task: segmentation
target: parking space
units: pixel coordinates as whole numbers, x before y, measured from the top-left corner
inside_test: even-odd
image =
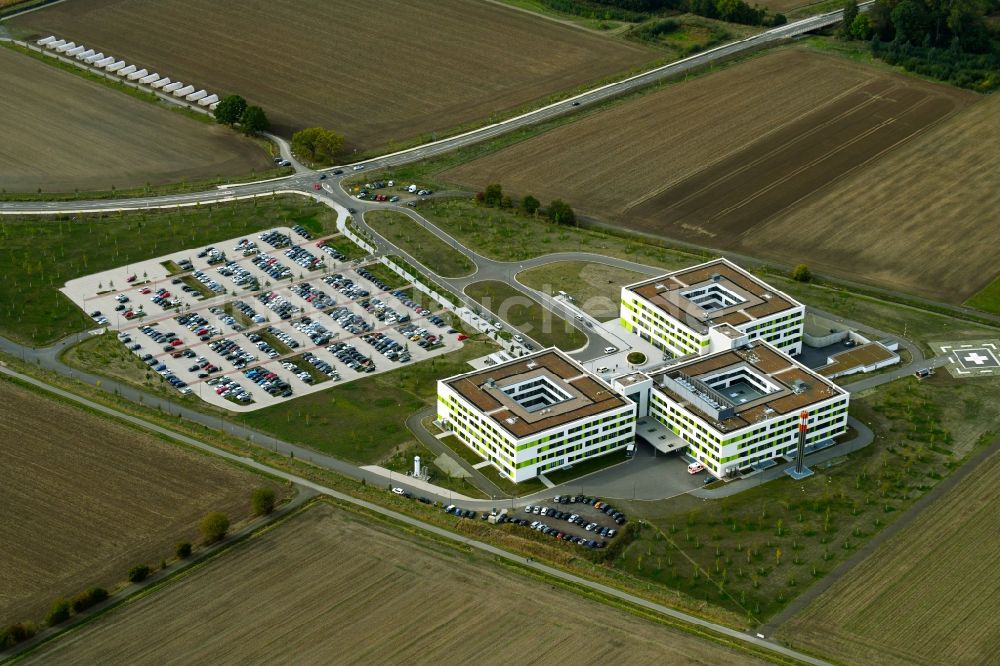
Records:
[[[589,548],[604,548],[618,535],[620,530],[627,522],[627,517],[612,505],[596,497],[580,495],[564,495],[555,497],[548,501],[528,505],[505,517],[502,522],[509,522],[516,526],[533,530],[557,540]]]
[[[304,229],[281,228],[259,234],[256,238],[242,238],[75,280],[62,289],[100,324],[119,330],[119,340],[183,394],[193,393],[208,402],[237,411],[257,409],[290,398],[451,351],[462,345],[458,335],[439,315],[408,299],[402,289],[387,290],[387,285],[357,262],[351,262],[321,239],[306,238]],[[178,289],[187,280],[196,280],[215,296],[203,298],[201,292]]]

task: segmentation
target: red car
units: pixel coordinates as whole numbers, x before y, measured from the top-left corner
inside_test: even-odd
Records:
[[[142,294],[147,294],[151,293],[151,289],[147,287],[148,288],[144,288],[139,292]]]
[[[137,279],[137,275],[133,274],[127,278],[127,282],[130,283],[135,282]]]
[[[468,336],[467,336],[463,334],[459,334],[456,339],[460,341],[468,339]]]
[[[319,191],[317,190],[321,190],[321,183],[317,182],[313,183],[313,189]]]

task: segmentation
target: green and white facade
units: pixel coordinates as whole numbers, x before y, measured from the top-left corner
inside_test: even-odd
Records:
[[[756,341],[763,341],[788,354],[795,355],[801,352],[804,316],[804,306],[724,258],[709,262],[623,287],[621,297],[620,324],[628,330],[675,357],[710,354]]]
[[[652,381],[648,397],[648,414],[668,427],[687,444],[686,454],[701,463],[716,477],[726,476],[780,456],[791,456],[796,451],[801,413],[807,413],[807,450],[827,442],[847,431],[849,394],[828,380],[802,366],[786,355],[764,343],[755,344],[699,358],[649,375]]]
[[[437,424],[451,432],[478,455],[492,464],[504,476],[516,482],[527,480],[543,473],[623,449],[634,442],[637,406],[599,378],[594,376],[556,349],[548,349],[516,360],[438,381]]]

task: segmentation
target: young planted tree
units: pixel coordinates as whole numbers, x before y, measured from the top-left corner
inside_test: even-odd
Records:
[[[811,273],[807,265],[803,264],[798,264],[793,270],[791,275],[792,279],[802,282],[807,282],[811,281],[812,277]]]
[[[521,205],[522,209],[529,215],[534,216],[540,207],[540,203],[538,199],[528,193],[522,198]]]
[[[501,205],[503,198],[502,186],[499,184],[490,184],[485,189],[483,193],[483,203],[489,206],[496,207]]]

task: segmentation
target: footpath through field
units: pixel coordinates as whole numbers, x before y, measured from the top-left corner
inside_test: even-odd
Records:
[[[370,502],[353,497],[300,477],[269,466],[249,458],[231,453],[141,419],[110,408],[28,376],[0,366],[1,372],[103,414],[160,434],[213,455],[221,457],[365,509],[444,538],[462,544],[568,582],[721,635],[749,645],[810,664],[828,666],[827,662],[725,626],[702,619],[602,584],[591,581],[550,566],[511,553],[486,543],[457,534]]]

